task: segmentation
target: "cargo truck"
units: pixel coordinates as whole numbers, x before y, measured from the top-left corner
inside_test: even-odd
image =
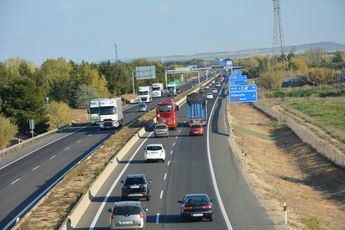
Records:
[[[153,83],[152,86],[152,94],[154,98],[158,98],[157,97],[159,98],[162,97],[163,91],[163,84],[161,83]]]
[[[99,125],[100,129],[116,128],[121,126],[123,123],[123,117],[122,102],[121,98],[111,98],[109,99],[103,99],[99,101],[99,118],[100,122]]]
[[[140,86],[138,90],[139,94],[139,98],[141,102],[145,102],[148,103],[152,101],[152,87],[150,86]]]
[[[99,105],[99,101],[103,99],[99,98],[97,99],[90,99],[89,102],[87,110],[89,117],[89,122],[92,124],[99,124],[99,111],[100,113]]]
[[[187,113],[188,123],[190,126],[195,125],[206,125],[207,119],[207,101],[205,97],[202,93],[192,93],[187,96]]]
[[[169,95],[172,96],[176,96],[177,94],[176,87],[177,89],[176,84],[177,83],[168,83],[166,88],[168,92]]]

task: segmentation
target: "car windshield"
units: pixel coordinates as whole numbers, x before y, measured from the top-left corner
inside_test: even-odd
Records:
[[[155,129],[167,129],[167,126],[163,125],[157,125],[156,124]]]
[[[142,92],[139,92],[139,95],[148,95],[148,92],[146,91]]]
[[[90,114],[99,114],[100,110],[99,108],[90,108]]]
[[[120,207],[115,207],[113,211],[114,215],[122,215],[126,216],[129,215],[133,215],[140,214],[140,208],[135,206],[122,206]]]
[[[138,107],[143,108],[147,105],[145,104],[139,104]]]
[[[159,112],[171,112],[172,110],[172,105],[159,105],[158,108]]]
[[[145,184],[145,179],[141,177],[137,177],[133,178],[127,178],[125,184],[125,185],[140,184]]]
[[[155,91],[160,91],[160,87],[152,87],[152,90]]]
[[[190,206],[196,205],[200,205],[209,204],[209,199],[205,196],[192,196],[190,197],[186,197],[184,203],[187,205],[192,205]]]
[[[147,150],[151,151],[155,151],[162,150],[162,146],[156,145],[158,146],[147,146]]]
[[[116,113],[116,108],[112,106],[109,106],[105,107],[101,107],[100,110],[100,115],[111,115]]]
[[[194,128],[202,128],[202,126],[200,125],[193,125],[191,126],[192,130]]]

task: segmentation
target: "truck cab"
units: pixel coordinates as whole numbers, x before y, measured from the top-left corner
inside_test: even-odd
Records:
[[[122,101],[121,98],[112,98],[110,99],[103,99],[99,101],[99,114],[100,124],[99,122],[100,129],[103,129],[116,128],[122,125],[123,121]]]
[[[139,97],[141,102],[145,102],[148,103],[152,101],[152,87],[150,86],[142,86],[138,88]]]

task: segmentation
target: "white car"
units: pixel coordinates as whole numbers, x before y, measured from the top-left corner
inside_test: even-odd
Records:
[[[209,86],[207,85],[203,88],[208,89],[209,89]]]
[[[145,153],[145,161],[152,161],[150,160],[160,161],[164,162],[165,160],[166,154],[162,144],[149,144],[146,146]]]
[[[213,94],[211,93],[207,93],[206,98],[207,99],[213,99]]]
[[[218,93],[217,89],[213,88],[215,89],[212,89],[212,93],[216,94],[217,93]]]

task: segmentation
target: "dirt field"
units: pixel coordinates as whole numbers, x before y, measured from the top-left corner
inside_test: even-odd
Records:
[[[246,178],[252,189],[261,203],[275,223],[278,229],[345,229],[345,170],[340,168],[336,167],[308,146],[302,143],[298,137],[284,125],[270,119],[258,111],[247,105],[236,105],[229,108],[233,133],[235,137],[235,142],[239,150],[237,157]],[[281,205],[287,201],[288,209],[288,226],[283,225],[283,213]],[[247,154],[247,165],[245,162],[245,151]]]

